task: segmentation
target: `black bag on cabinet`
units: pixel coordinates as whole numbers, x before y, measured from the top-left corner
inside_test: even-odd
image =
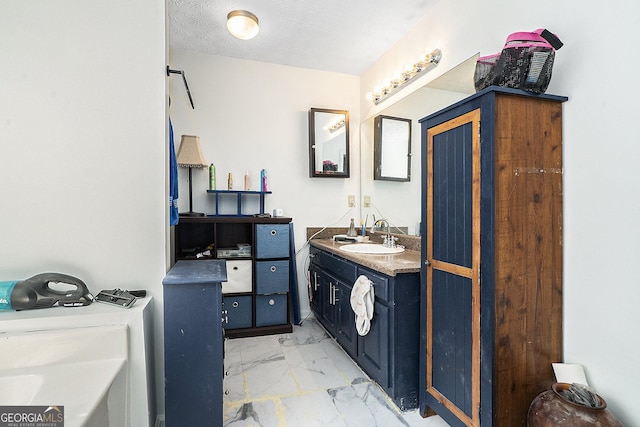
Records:
[[[475,89],[479,91],[493,85],[513,88],[539,94],[545,92],[550,82],[556,50],[561,48],[563,44],[557,36],[545,29],[538,29],[532,32],[517,32],[509,35],[503,49],[500,53],[481,57],[477,60],[474,78]]]

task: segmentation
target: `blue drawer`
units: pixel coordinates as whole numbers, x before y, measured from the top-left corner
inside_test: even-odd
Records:
[[[248,328],[252,327],[252,296],[225,296],[223,299],[223,310],[227,311],[225,318],[229,320],[222,324],[224,328],[229,329]]]
[[[274,261],[257,261],[255,270],[256,274],[255,278],[256,282],[256,294],[264,294],[285,293],[289,291],[289,260],[276,260]]]
[[[289,258],[289,224],[256,224],[256,258]]]
[[[333,274],[337,276],[337,278],[342,279],[351,285],[354,283],[357,277],[357,266],[351,262],[325,252],[322,252],[321,259],[322,266],[328,270]]]
[[[359,267],[358,270],[358,275],[364,275],[373,283],[374,289],[375,298],[387,302],[389,301],[389,283],[388,276],[378,274],[370,270]]]
[[[256,295],[256,327],[264,326],[288,324],[287,313],[287,294],[279,294],[275,295]]]

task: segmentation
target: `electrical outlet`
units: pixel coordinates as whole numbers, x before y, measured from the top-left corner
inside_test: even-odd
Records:
[[[355,195],[349,195],[348,198],[348,207],[355,207]]]
[[[363,200],[363,207],[365,207],[367,208],[371,206],[371,197],[368,195],[364,195]]]

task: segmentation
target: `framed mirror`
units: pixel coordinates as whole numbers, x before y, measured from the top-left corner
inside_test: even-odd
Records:
[[[375,117],[374,122],[374,180],[381,180],[407,182],[411,180],[411,136],[412,120],[409,119],[380,115]]]
[[[349,114],[347,110],[340,110],[312,108],[309,111],[309,169],[310,177],[349,178]]]

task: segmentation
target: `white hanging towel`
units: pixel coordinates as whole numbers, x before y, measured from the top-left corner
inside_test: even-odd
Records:
[[[373,316],[374,308],[374,299],[375,299],[373,283],[365,276],[361,275],[356,280],[352,289],[350,299],[351,307],[355,314],[356,329],[359,335],[362,336],[366,335],[369,331],[370,327],[370,322]]]

